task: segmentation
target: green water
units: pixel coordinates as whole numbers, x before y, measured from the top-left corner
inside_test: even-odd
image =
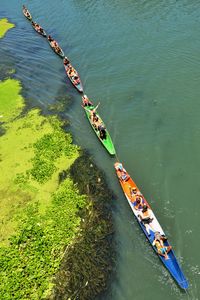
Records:
[[[73,104],[65,116],[70,119],[75,142],[90,151],[98,165],[105,170],[105,175],[117,196],[116,204],[113,209],[117,243],[117,254],[116,271],[104,300],[137,300],[200,299],[199,219],[200,203],[199,199],[200,139],[200,28],[199,24],[200,2],[191,0],[147,1],[121,1],[61,0],[27,1],[27,5],[36,21],[42,25],[46,31],[55,37],[80,74],[86,93],[96,104],[100,100],[99,112],[108,128],[116,148],[117,158],[122,162],[145,196],[166,233],[190,285],[188,293],[184,293],[179,289],[149,245],[135,220],[117,181],[113,166],[116,159],[110,158],[94,134],[80,105],[80,96],[66,79],[61,61],[49,47],[45,40],[35,33],[21,12],[22,1],[9,1],[1,0],[0,17],[7,17],[18,26],[10,31],[1,43],[0,54],[8,52],[15,57],[18,63],[17,76],[27,88],[27,94],[32,100],[32,105],[39,105],[45,109],[60,88],[66,88],[66,93],[73,97]]]

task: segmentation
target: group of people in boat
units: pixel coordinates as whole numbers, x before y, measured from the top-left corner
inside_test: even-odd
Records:
[[[77,85],[81,82],[80,81],[79,77],[76,71],[72,66],[70,63],[69,59],[66,56],[63,61],[63,62],[66,67],[66,71],[68,75],[72,80],[75,85]]]
[[[40,33],[41,33],[41,34],[46,36],[44,29],[38,24],[35,22],[33,21],[31,22],[33,27]]]
[[[86,108],[84,109],[90,113],[90,119],[92,124],[95,129],[99,131],[99,136],[102,140],[106,139],[107,135],[106,129],[102,121],[97,114],[96,111],[100,104],[100,103],[95,107],[93,107],[93,104],[85,94],[82,98],[83,107]]]
[[[55,51],[56,52],[59,54],[63,53],[62,52],[62,50],[56,41],[49,35],[48,36],[48,41],[49,41],[51,46]]]
[[[152,211],[149,207],[146,201],[141,193],[136,186],[131,186],[130,184],[129,189],[129,198],[132,204],[138,218],[142,223],[144,226],[149,237],[151,236],[151,234],[150,230],[153,231],[154,235],[154,239],[152,243],[152,244],[157,250],[158,254],[162,256],[166,259],[168,259],[168,253],[171,249],[171,246],[167,246],[163,243],[168,239],[166,237],[156,230],[155,230],[153,225],[152,223],[154,219],[154,216]],[[120,180],[124,181],[128,181],[130,177],[125,170],[121,164],[118,165],[119,176]]]

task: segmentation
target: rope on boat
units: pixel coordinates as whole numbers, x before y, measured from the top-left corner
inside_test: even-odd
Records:
[[[117,162],[120,162],[120,160],[116,152],[115,156],[117,160]]]

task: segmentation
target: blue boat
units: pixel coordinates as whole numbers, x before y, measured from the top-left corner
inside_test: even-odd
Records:
[[[166,237],[164,232],[157,220],[150,206],[144,197],[139,190],[135,183],[127,172],[123,167],[121,163],[117,162],[114,165],[118,179],[119,179],[121,186],[129,204],[140,226],[149,242],[155,251],[158,255],[162,262],[180,287],[185,290],[188,288],[189,284],[183,273],[170,244]]]

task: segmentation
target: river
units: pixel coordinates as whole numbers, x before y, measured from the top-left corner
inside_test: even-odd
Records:
[[[117,256],[116,271],[104,299],[109,300],[153,300],[200,299],[199,219],[200,205],[199,196],[200,156],[200,100],[200,60],[199,51],[200,47],[199,28],[200,2],[191,0],[138,0],[132,1],[54,0],[30,1],[0,0],[0,18],[6,17],[17,26],[9,31],[0,43],[0,61],[11,55],[16,63],[16,76],[25,86],[30,106],[39,106],[45,110],[54,99],[60,89],[66,89],[66,93],[74,100],[70,108],[65,112],[66,118],[70,119],[72,132],[76,143],[90,151],[98,166],[104,169],[107,180],[117,196],[113,211],[116,233]],[[90,127],[80,103],[81,97],[66,78],[61,59],[53,53],[46,40],[37,34],[23,15],[21,10],[22,4],[26,4],[36,22],[42,25],[44,29],[56,39],[80,74],[86,93],[96,103],[100,102],[99,111],[109,130],[115,145],[118,159],[122,162],[145,196],[166,233],[190,285],[188,293],[184,293],[179,289],[149,245],[135,220],[117,181],[113,166],[117,158],[110,158],[98,141]]]

